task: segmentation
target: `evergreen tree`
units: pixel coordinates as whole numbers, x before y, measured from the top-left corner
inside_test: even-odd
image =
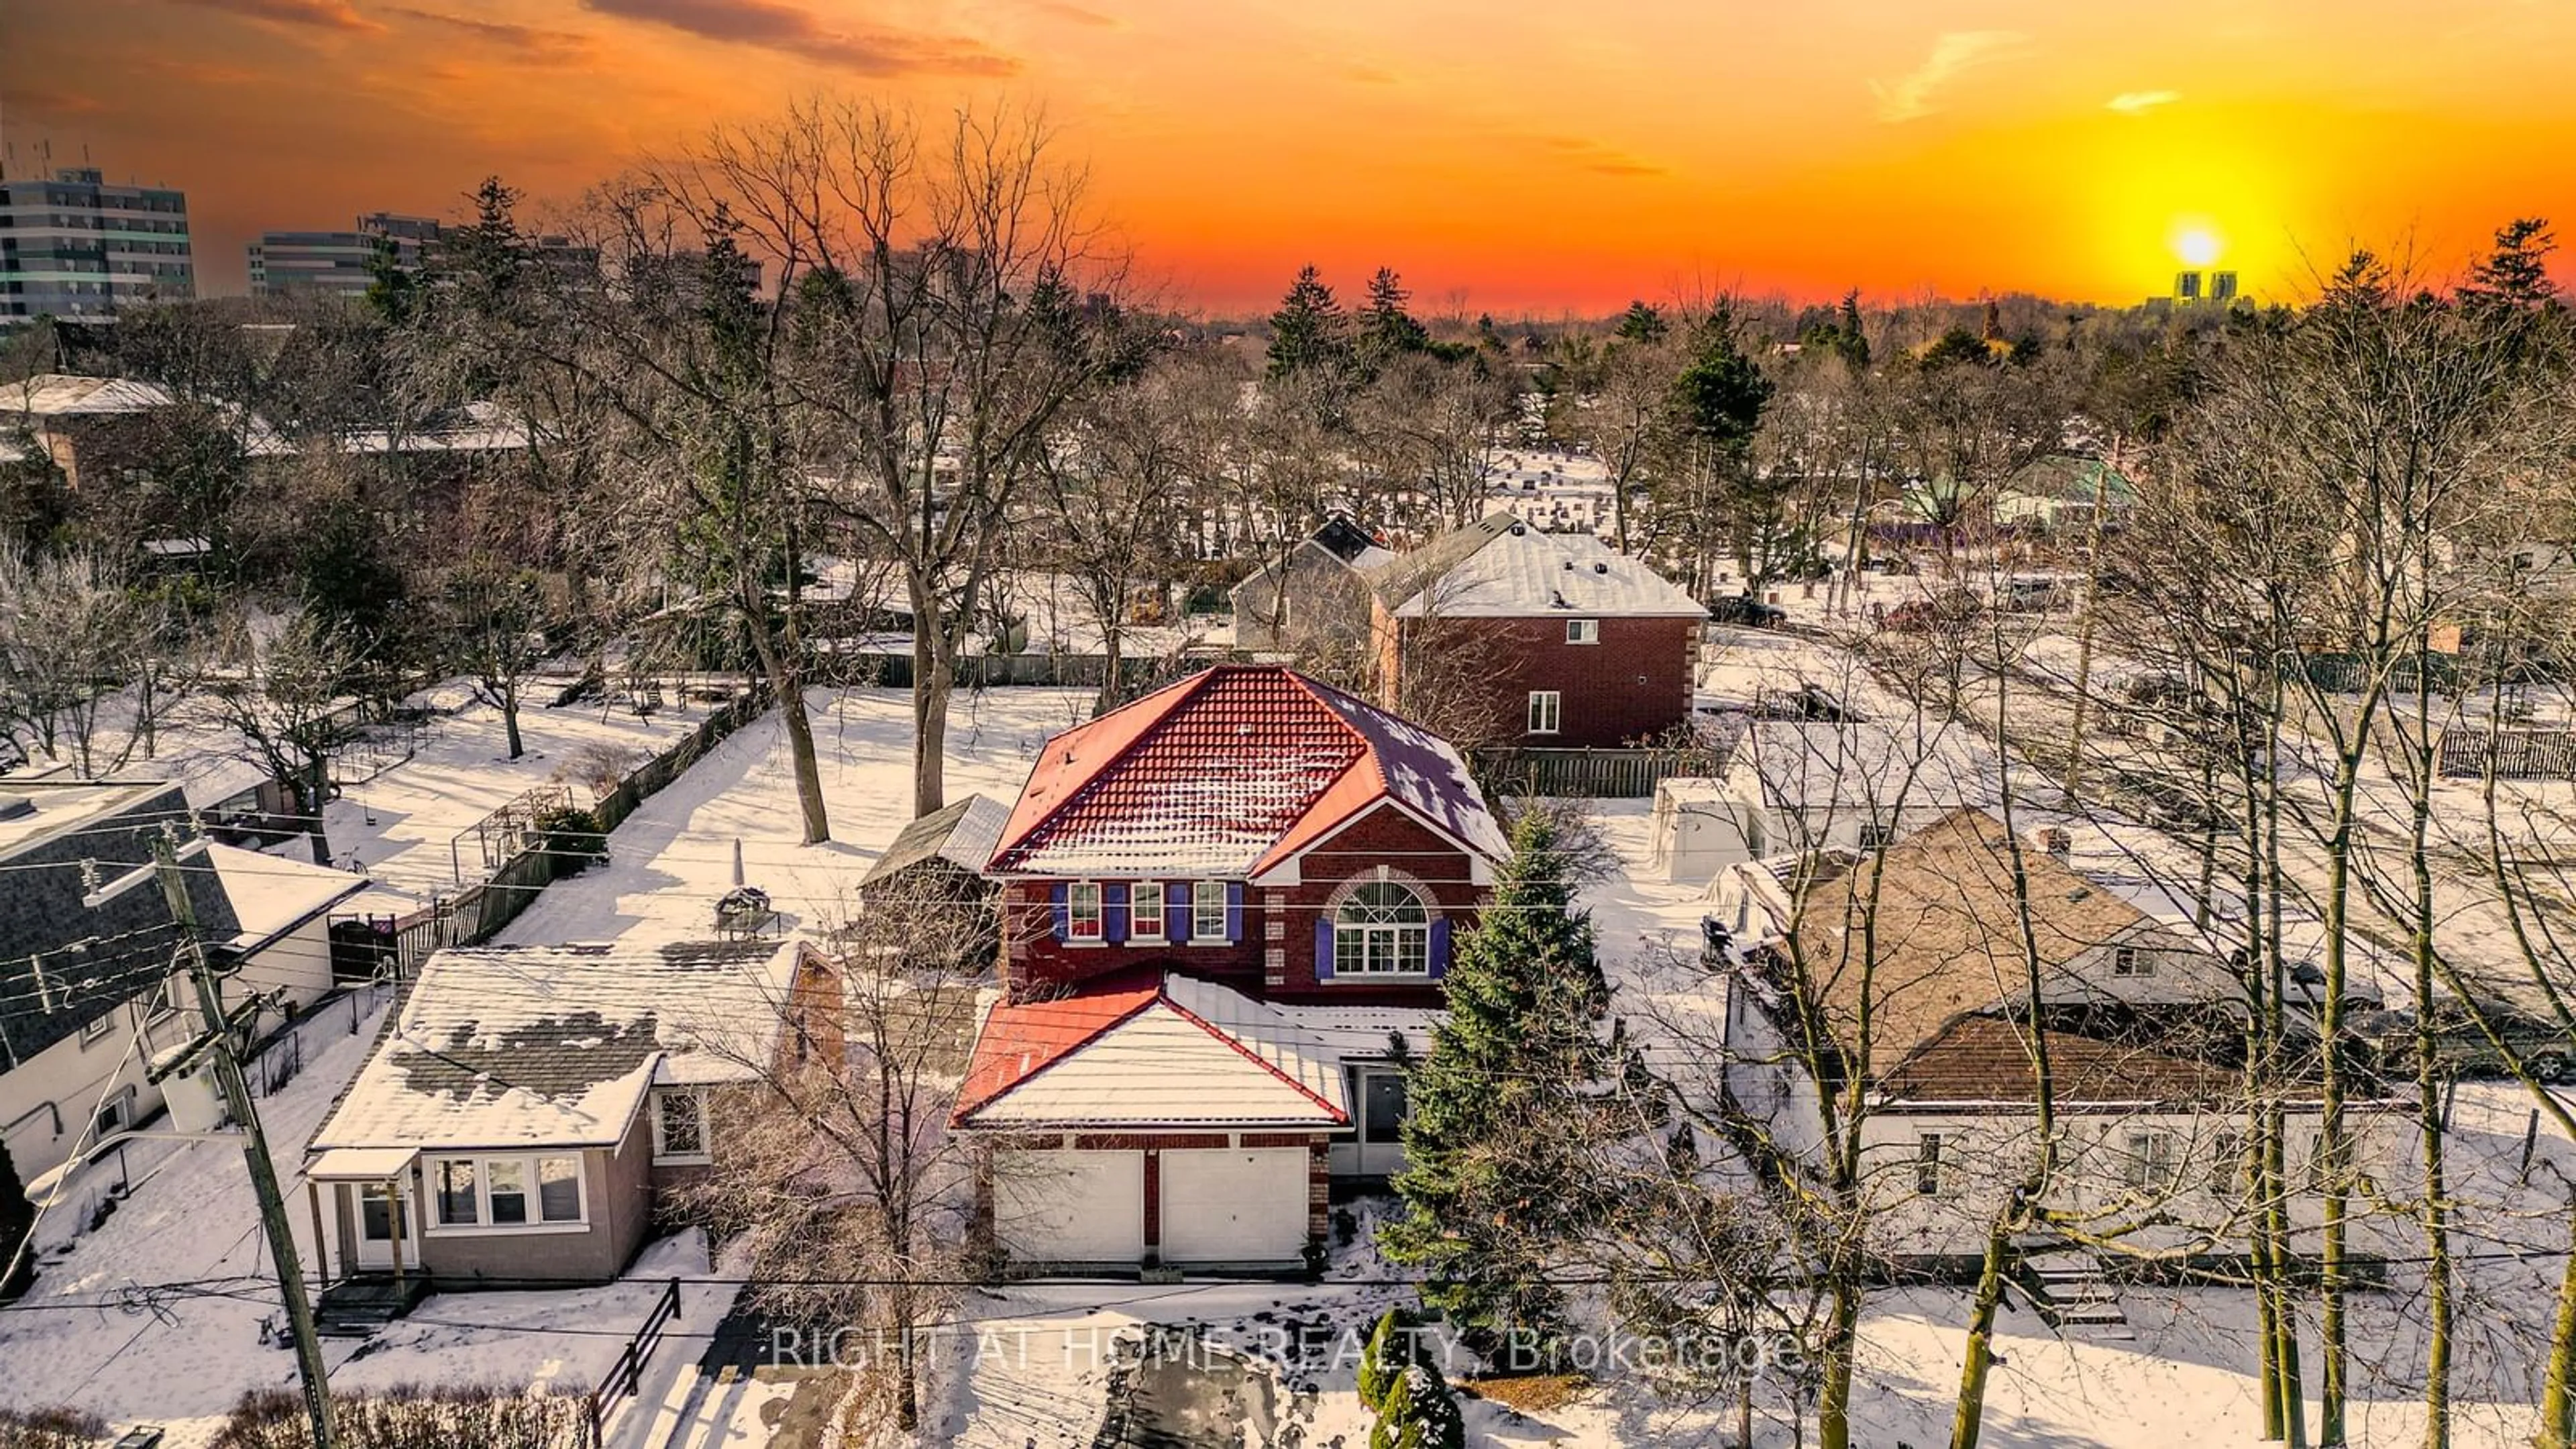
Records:
[[[1352,348],[1347,317],[1330,287],[1323,281],[1317,268],[1310,264],[1302,268],[1277,311],[1269,318],[1272,335],[1268,353],[1269,375],[1275,380],[1308,375],[1340,376],[1350,364]]]
[[[1588,1088],[1598,1081],[1618,1048],[1598,1030],[1608,1002],[1588,914],[1574,907],[1570,865],[1556,823],[1543,811],[1529,811],[1514,828],[1512,857],[1500,872],[1495,895],[1462,941],[1446,974],[1447,1016],[1433,1031],[1431,1052],[1407,1067],[1406,1167],[1392,1181],[1407,1211],[1383,1230],[1380,1243],[1391,1260],[1427,1270],[1426,1297],[1469,1332],[1488,1338],[1516,1327],[1549,1339],[1563,1328],[1561,1299],[1547,1279],[1555,1249],[1597,1219],[1593,1177],[1582,1151],[1591,1134]]]
[[[1847,292],[1841,303],[1838,348],[1847,363],[1856,368],[1866,367],[1870,361],[1870,350],[1858,303],[1859,291],[1855,288]]]
[[[1641,300],[1633,300],[1618,321],[1615,334],[1622,341],[1651,343],[1663,340],[1669,333],[1669,324],[1659,309]]]
[[[2547,261],[2555,249],[2554,234],[2544,218],[2520,218],[2497,230],[2492,253],[2471,266],[2471,281],[2458,289],[2462,302],[2524,308],[2544,306],[2554,302],[2557,292],[2547,273]]]
[[[1731,312],[1722,304],[1701,327],[1697,353],[1676,382],[1676,401],[1682,426],[1692,434],[1720,448],[1739,448],[1750,443],[1775,386],[1740,345]]]
[[[1464,1417],[1438,1368],[1425,1361],[1407,1366],[1377,1410],[1369,1441],[1370,1449],[1465,1449]]]
[[[32,1232],[37,1214],[4,1143],[0,1143],[0,1302],[7,1302],[23,1294],[33,1278],[32,1253],[21,1263],[18,1252]]]
[[[1373,369],[1398,356],[1428,350],[1431,341],[1427,328],[1406,310],[1410,294],[1402,287],[1398,274],[1390,268],[1380,267],[1369,282],[1367,306],[1361,316],[1358,346],[1361,360]]]

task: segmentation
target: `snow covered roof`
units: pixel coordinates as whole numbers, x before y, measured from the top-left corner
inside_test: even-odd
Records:
[[[1960,725],[1911,716],[1884,720],[1829,722],[1793,720],[1755,722],[1748,727],[1733,756],[1752,767],[1768,805],[1807,814],[1826,812],[1866,816],[1883,825],[1896,824],[1883,813],[1989,803],[1997,798],[2000,780],[1990,754],[1977,737]]]
[[[174,397],[159,385],[127,379],[51,374],[42,374],[0,387],[0,410],[36,417],[119,414],[149,411],[173,405]]]
[[[258,949],[318,914],[368,888],[367,878],[350,873],[219,843],[208,844],[205,859],[212,866],[233,906],[240,931],[230,944],[244,952]]]
[[[1706,607],[1639,561],[1621,554],[1590,533],[1546,533],[1508,512],[1498,512],[1371,570],[1371,584],[1392,613],[1400,617],[1521,617],[1559,613],[1578,616],[1705,618]]]
[[[980,873],[990,859],[1011,813],[998,801],[976,793],[908,823],[860,881],[861,889],[931,860],[944,860],[968,872]]]
[[[311,1151],[356,1147],[475,1148],[513,1146],[611,1146],[622,1140],[651,1085],[748,1080],[775,1043],[799,943],[674,943],[656,949],[591,945],[452,948],[428,957],[374,1053],[311,1142]]]
[[[1147,970],[1103,978],[1064,998],[997,1005],[984,1021],[954,1116],[967,1127],[1247,1125],[1330,1128],[1348,1125],[1352,1113],[1342,1069],[1345,1058],[1387,1056],[1393,1032],[1424,1048],[1438,1012],[1373,1006],[1286,1006],[1261,1002],[1210,981]]]
[[[1472,853],[1500,861],[1509,847],[1460,755],[1437,736],[1346,694],[1277,665],[1224,665],[1206,670],[1049,740],[989,860],[994,872],[1035,875],[1097,874],[1250,876],[1286,861],[1345,822],[1383,802],[1396,802]]]

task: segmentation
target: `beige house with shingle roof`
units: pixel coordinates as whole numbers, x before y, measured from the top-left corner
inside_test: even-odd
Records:
[[[2015,843],[2000,820],[1978,809],[1959,809],[1875,852],[1839,849],[1732,866],[1714,893],[1733,982],[1726,1015],[1727,1081],[1737,1100],[1770,1119],[1775,1140],[1800,1156],[1819,1151],[1819,1091],[1841,1094],[1855,1074],[1866,1083],[1864,1158],[1871,1163],[1877,1245],[1892,1256],[1932,1265],[1971,1257],[2037,1144],[2036,1032],[2045,1032],[2065,1170],[2053,1205],[2108,1221],[2159,1220],[2139,1241],[2225,1252],[2245,1214],[2236,1158],[2242,1138],[2241,988],[2225,957],[2184,927],[2154,918],[2119,891],[2068,868],[2043,838]],[[2318,1108],[2313,1099],[2288,1102],[2293,1174],[2304,1173]],[[2028,1009],[2035,962],[2040,1008]]]

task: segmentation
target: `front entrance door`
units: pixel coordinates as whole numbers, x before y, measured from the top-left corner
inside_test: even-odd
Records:
[[[391,1272],[395,1265],[397,1230],[402,1264],[406,1270],[418,1268],[418,1220],[411,1212],[407,1194],[400,1193],[391,1183],[365,1183],[352,1186],[359,1205],[356,1265],[360,1271]]]
[[[1389,1177],[1404,1166],[1404,1156],[1400,1133],[1406,1113],[1406,1090],[1403,1075],[1397,1070],[1362,1068],[1358,1070],[1358,1132],[1357,1175],[1364,1177]]]

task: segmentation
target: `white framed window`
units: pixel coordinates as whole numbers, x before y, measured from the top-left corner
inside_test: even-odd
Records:
[[[1527,732],[1533,734],[1557,734],[1561,726],[1561,693],[1557,691],[1533,691],[1528,694],[1527,713]]]
[[[1133,884],[1130,895],[1128,936],[1132,942],[1159,942],[1165,937],[1165,897],[1161,882],[1140,881]]]
[[[2124,1144],[2126,1157],[2125,1172],[2127,1184],[2132,1189],[2149,1192],[2162,1192],[2174,1187],[2178,1175],[2173,1133],[2163,1129],[2135,1129],[2126,1132]]]
[[[1222,881],[1200,881],[1193,884],[1192,899],[1191,942],[1221,945],[1229,939],[1227,918],[1228,894],[1226,883]]]
[[[2152,953],[2133,946],[2114,947],[2112,962],[2112,976],[2117,977],[2144,977],[2154,975],[2154,958]]]
[[[1067,892],[1067,940],[1099,942],[1104,939],[1105,913],[1102,885],[1092,882],[1079,882],[1069,885]]]
[[[1409,888],[1392,880],[1365,883],[1346,896],[1337,908],[1334,924],[1333,963],[1335,978],[1366,976],[1417,976],[1429,974],[1430,914],[1421,899]]]
[[[2243,1175],[2242,1149],[2240,1137],[2235,1131],[2222,1129],[2214,1136],[2210,1166],[2210,1184],[2212,1192],[2222,1197],[2228,1197],[2236,1193]]]
[[[117,1013],[109,1012],[83,1024],[79,1029],[78,1038],[80,1045],[85,1048],[100,1042],[112,1034],[116,1028]]]
[[[1599,621],[1595,619],[1567,619],[1565,641],[1568,645],[1595,645],[1599,643]]]
[[[146,1011],[146,1023],[157,1025],[183,1009],[190,987],[180,976],[173,975],[164,979],[158,988],[148,1000]]]
[[[702,1163],[711,1160],[705,1096],[694,1088],[658,1091],[653,1096],[653,1122],[654,1162],[659,1163]]]
[[[434,1228],[449,1231],[541,1231],[586,1226],[582,1160],[577,1154],[436,1158],[430,1164]]]
[[[1915,1184],[1918,1195],[1935,1196],[1940,1193],[1944,1142],[1943,1135],[1938,1133],[1924,1133],[1919,1136],[1915,1167]]]

